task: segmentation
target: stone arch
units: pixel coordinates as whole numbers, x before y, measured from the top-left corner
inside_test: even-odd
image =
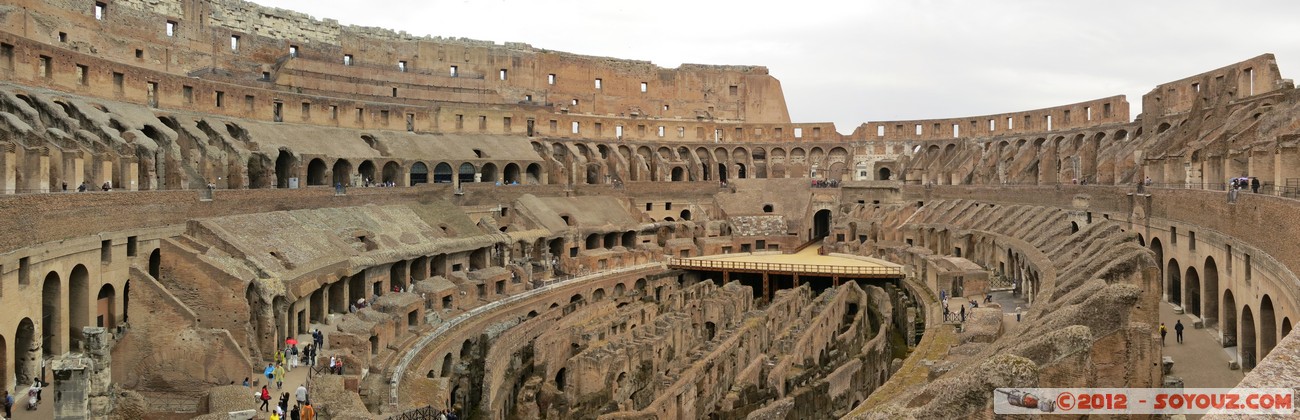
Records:
[[[1241,359],[1241,368],[1245,370],[1252,369],[1255,365],[1256,360],[1259,360],[1257,350],[1257,331],[1253,313],[1249,305],[1244,305],[1241,310],[1241,320],[1239,348],[1239,352]]]
[[[114,288],[111,284],[104,284],[98,292],[96,300],[97,304],[96,318],[97,318],[96,326],[111,330],[116,327],[116,292]]]
[[[890,168],[886,167],[880,167],[878,170],[878,176],[877,180],[885,181],[890,179],[892,174]]]
[[[503,172],[503,182],[506,184],[515,184],[520,182],[520,168],[518,164],[512,162],[505,165]]]
[[[685,176],[684,169],[680,166],[674,166],[671,171],[671,181],[675,182],[684,181]]]
[[[1167,278],[1166,287],[1168,302],[1179,305],[1182,305],[1182,282],[1180,265],[1176,258],[1172,258],[1168,261],[1166,272]]]
[[[1224,347],[1233,347],[1237,345],[1238,337],[1237,308],[1236,310],[1234,295],[1230,289],[1223,292],[1223,312],[1221,321],[1222,329],[1222,343]]]
[[[457,181],[462,184],[476,182],[476,169],[474,165],[468,162],[463,162],[457,169]]]
[[[822,209],[815,212],[813,220],[814,220],[811,238],[809,239],[817,239],[829,236],[831,227],[832,217],[830,209]]]
[[[332,182],[337,185],[351,186],[351,176],[353,168],[351,163],[346,159],[339,159],[335,161],[332,170]]]
[[[382,181],[386,183],[392,183],[399,186],[403,184],[401,165],[395,161],[389,161],[384,165],[382,173]]]
[[[156,248],[150,253],[148,269],[150,275],[156,279],[160,278],[160,267],[161,261],[160,248]]]
[[[427,183],[430,181],[429,176],[429,170],[427,165],[423,162],[416,161],[418,162],[413,163],[411,167],[410,180],[409,185],[413,186],[415,185]]]
[[[57,329],[63,318],[62,314],[64,309],[62,301],[62,283],[57,272],[52,271],[47,274],[42,285],[42,300],[41,333],[41,346],[45,355],[50,356],[59,354],[64,345],[63,340],[65,335]]]
[[[371,160],[364,160],[357,168],[358,174],[361,178],[363,184],[374,183],[380,182],[376,175],[376,164]]]
[[[1219,286],[1217,265],[1212,256],[1207,256],[1203,266],[1202,293],[1204,304],[1201,314],[1206,326],[1214,326],[1218,324],[1219,310]]]
[[[1259,310],[1259,355],[1257,360],[1261,360],[1266,357],[1277,344],[1278,329],[1274,307],[1269,295],[1265,294],[1261,299]]]
[[[14,335],[13,350],[13,361],[14,371],[11,376],[15,378],[14,385],[15,390],[21,385],[27,385],[32,383],[34,379],[38,377],[41,363],[41,340],[36,336],[37,330],[34,322],[29,318],[23,318],[19,322]],[[0,382],[6,382],[11,375],[0,376]]]
[[[624,295],[626,286],[622,283],[617,283],[614,288],[614,292],[613,292],[615,297],[621,297]]]
[[[307,180],[307,186],[328,185],[328,182],[326,177],[327,165],[321,158],[315,158],[310,161],[308,165]]]
[[[288,188],[290,185],[290,178],[295,178],[297,173],[298,159],[288,150],[280,149],[275,162],[276,188]]]
[[[594,291],[593,290],[592,299],[593,302],[600,301],[604,299],[606,294],[604,288],[599,288]]]
[[[1187,312],[1200,318],[1202,313],[1201,300],[1201,284],[1198,272],[1194,265],[1188,265],[1184,278],[1183,305]]]
[[[1281,331],[1278,339],[1284,339],[1288,335],[1292,328],[1292,324],[1289,317],[1284,317],[1281,324]]]
[[[444,357],[442,363],[440,375],[442,377],[450,377],[452,372],[452,357],[451,353],[447,353]]]
[[[498,181],[498,175],[497,166],[491,162],[487,162],[482,165],[481,174],[481,182],[494,183]]]
[[[441,162],[436,165],[435,166],[433,174],[433,183],[452,183],[455,177],[453,170],[450,164],[446,162]]]
[[[527,166],[526,171],[526,182],[530,184],[539,184],[542,182],[541,178],[542,173],[541,166],[536,163],[532,163]]]

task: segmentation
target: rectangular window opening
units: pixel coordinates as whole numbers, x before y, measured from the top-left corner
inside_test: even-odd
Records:
[[[182,90],[183,98],[187,104],[193,104],[193,86],[183,85]]]
[[[26,285],[30,284],[30,257],[21,257],[19,260],[19,266],[18,279],[20,285]]]
[[[879,137],[883,137],[885,134],[885,126],[881,125],[877,125],[876,136]],[[802,128],[795,128],[795,137],[798,138],[802,137]]]
[[[453,65],[449,67],[449,73],[450,77],[458,77],[458,67]]]
[[[1103,104],[1103,118],[1111,118],[1112,108],[1110,103],[1105,103],[1107,104]]]
[[[398,61],[398,68],[400,72],[407,72],[408,69],[406,61]],[[396,88],[394,88],[395,92]]]
[[[14,70],[14,59],[15,53],[13,45],[6,43],[0,43],[0,58],[3,62],[4,68],[7,70]]]
[[[219,108],[223,107],[224,105],[224,92],[220,91],[215,91],[215,106]]]
[[[1044,117],[1046,118],[1045,119],[1046,129],[1049,131],[1051,131],[1053,127],[1052,123],[1053,123],[1051,114]]]
[[[601,78],[596,78],[594,81],[595,89],[603,89],[603,83]]]
[[[96,20],[103,20],[106,15],[107,4],[102,2],[96,2],[94,5],[94,16]]]
[[[953,124],[952,127],[952,135],[955,139],[956,138],[960,137],[960,128],[959,124]]]
[[[255,96],[251,95],[245,95],[244,102],[245,102],[246,110],[251,113],[255,111]]]
[[[79,84],[83,86],[88,86],[88,68],[86,65],[76,64],[76,76]]]
[[[101,240],[101,263],[110,263],[112,260],[112,240]]]
[[[41,55],[39,58],[39,66],[38,73],[44,78],[52,78],[52,57]]]
[[[167,21],[165,26],[165,30],[166,36],[171,37],[175,36],[177,25],[176,21]]]
[[[478,128],[481,132],[487,129],[487,116],[479,116],[478,119]]]
[[[127,257],[137,257],[138,241],[137,236],[129,236],[127,242]]]
[[[994,119],[989,119],[988,122],[988,129],[991,133],[992,132],[996,130],[996,120]]]
[[[297,57],[298,55],[298,46],[296,45],[290,45],[289,48],[289,56],[292,57]]]
[[[330,112],[330,119],[336,121],[337,121],[338,117],[338,107],[335,105],[331,105],[329,106]]]
[[[508,70],[506,69],[500,69],[499,72],[499,78],[502,82],[503,81],[507,80],[508,76]]]
[[[309,102],[301,102],[301,115],[303,120],[308,120],[310,117],[310,111],[311,107]]]
[[[1086,121],[1092,121],[1092,116],[1091,107],[1085,107],[1084,109],[1085,113],[1085,117]]]
[[[119,72],[113,72],[113,80],[115,93],[120,94],[124,94],[124,74]]]
[[[556,74],[548,74],[547,79],[548,86],[549,85],[555,85],[556,83]]]
[[[232,35],[230,39],[231,51],[234,52],[238,52],[239,48],[239,46],[240,36],[236,35]]]
[[[575,121],[571,123],[571,128],[572,134],[579,134],[580,128],[580,123],[576,121]]]
[[[640,92],[645,93],[649,92],[648,91],[648,83],[646,82],[641,82],[640,85]]]
[[[343,58],[343,65],[348,66],[350,66],[354,64],[354,60],[353,55],[349,54],[345,54]]]
[[[731,85],[728,87],[729,95],[734,96],[738,95],[738,86],[736,85]]]

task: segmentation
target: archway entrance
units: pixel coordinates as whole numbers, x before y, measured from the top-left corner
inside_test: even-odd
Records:
[[[112,284],[106,284],[102,286],[97,295],[97,299],[96,326],[111,330],[116,327],[115,309],[115,302],[116,294]]]
[[[1251,369],[1255,366],[1255,362],[1257,353],[1256,342],[1256,330],[1254,322],[1254,316],[1249,306],[1242,307],[1241,316],[1241,330],[1240,345],[1241,369],[1246,370]]]
[[[467,162],[459,166],[457,173],[457,178],[460,184],[475,182],[476,168],[471,164]]]
[[[720,182],[724,183],[728,181],[728,176],[727,169],[725,164],[719,163],[717,171],[718,175],[717,177]]]
[[[1259,312],[1260,321],[1259,332],[1260,341],[1259,348],[1259,360],[1265,358],[1277,344],[1277,323],[1274,308],[1270,298],[1267,294],[1262,297]]]
[[[72,270],[69,280],[69,321],[67,333],[68,335],[69,351],[79,351],[84,337],[83,328],[90,325],[89,303],[89,274],[85,266],[79,264]]]
[[[39,375],[40,357],[40,348],[35,336],[36,330],[34,323],[30,318],[24,318],[19,323],[14,336],[13,352],[14,356],[13,360],[14,368],[15,386],[31,384],[34,378]],[[7,380],[9,376],[5,375],[0,381]]]
[[[345,159],[339,159],[333,166],[333,176],[332,180],[334,185],[351,186],[351,180],[352,166],[350,162]]]
[[[307,185],[312,186],[323,185],[327,185],[327,181],[325,177],[327,166],[322,159],[317,158],[310,161],[308,165],[308,174]]]
[[[449,164],[444,162],[435,166],[433,178],[433,183],[452,183],[454,176],[452,168]]]
[[[814,224],[810,240],[817,240],[829,236],[831,223],[831,211],[827,209],[823,209],[816,212],[814,216]]]
[[[1203,273],[1203,296],[1205,301],[1202,316],[1206,326],[1214,326],[1218,325],[1219,308],[1219,292],[1217,266],[1212,257],[1207,257],[1205,263]]]
[[[680,167],[674,167],[671,172],[671,181],[677,182],[679,181],[683,181],[684,177],[684,169]]]
[[[892,174],[890,169],[886,167],[883,167],[878,170],[878,180],[889,180]]]
[[[1182,305],[1182,288],[1181,273],[1179,264],[1176,259],[1171,259],[1167,265],[1166,273],[1168,277],[1166,289],[1168,292],[1168,302],[1178,305]]]
[[[288,188],[290,185],[290,178],[296,176],[293,174],[294,160],[292,154],[285,150],[280,150],[275,164],[276,182],[277,188]]]
[[[392,183],[392,185],[399,186],[403,184],[401,166],[396,162],[390,161],[383,166],[382,173],[382,182],[388,183]]]
[[[1225,290],[1223,300],[1222,335],[1222,345],[1225,347],[1233,347],[1237,345],[1237,330],[1238,326],[1236,312],[1235,300],[1231,290]]]
[[[737,179],[746,179],[747,177],[746,166],[742,163],[737,163]]]
[[[422,162],[417,162],[412,165],[410,179],[410,185],[412,186],[429,182],[427,165]]]
[[[1184,290],[1184,305],[1188,313],[1200,317],[1202,312],[1200,297],[1201,293],[1199,276],[1195,267],[1188,267],[1184,281],[1185,285]]]
[[[528,165],[526,169],[527,177],[526,181],[530,184],[541,184],[541,167],[538,163],[533,163]]]
[[[520,182],[520,169],[518,164],[514,163],[508,163],[504,168],[503,172],[504,182],[507,184],[516,184]]]
[[[57,330],[61,318],[60,314],[62,309],[61,300],[61,282],[56,272],[50,272],[45,278],[42,288],[41,346],[45,355],[57,355],[62,347],[62,338],[64,334]]]

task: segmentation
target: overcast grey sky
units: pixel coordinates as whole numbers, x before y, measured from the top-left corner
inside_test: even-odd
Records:
[[[613,0],[257,0],[260,4],[294,10],[348,24],[383,27],[415,34],[530,43],[534,47],[582,54],[646,60],[669,69],[683,63],[764,65],[781,81],[793,122],[834,122],[842,134],[867,121],[960,117],[1042,108],[1121,94],[1126,94],[1135,114],[1140,111],[1141,97],[1157,84],[1211,70],[1267,52],[1275,53],[1284,78],[1300,73],[1300,1],[1174,1],[986,1],[928,0],[906,1],[750,1],[664,0],[637,3]]]

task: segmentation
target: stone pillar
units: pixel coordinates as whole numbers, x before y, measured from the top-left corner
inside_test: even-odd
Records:
[[[46,150],[42,149],[28,155],[28,164],[25,168],[27,183],[25,192],[39,192],[43,193],[49,191],[49,175],[50,168],[49,157]]]
[[[85,180],[85,160],[81,157],[72,158],[71,166],[72,170],[66,182],[70,191],[75,191],[78,186]]]
[[[0,194],[12,194],[16,192],[16,156],[12,144],[0,144]]]
[[[105,182],[111,181],[113,178],[112,176],[113,164],[111,160],[101,160],[98,170],[98,185],[90,185],[90,190],[96,190]],[[123,187],[114,184],[113,188]]]
[[[125,176],[122,182],[127,185],[121,186],[131,191],[138,191],[140,186],[139,177],[139,166],[134,162],[132,162],[124,168],[123,172]]]

